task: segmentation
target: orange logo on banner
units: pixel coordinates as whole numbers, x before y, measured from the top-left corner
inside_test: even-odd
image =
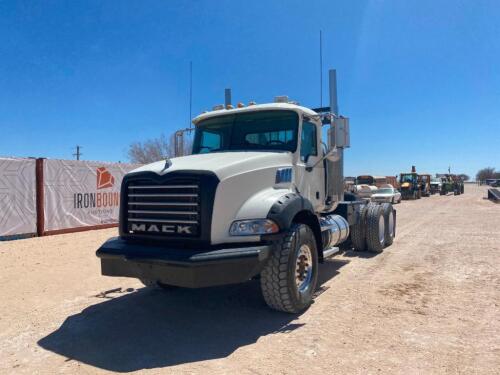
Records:
[[[101,189],[113,187],[114,183],[114,177],[109,173],[111,172],[107,171],[105,167],[100,167],[98,168],[97,169],[97,189]]]

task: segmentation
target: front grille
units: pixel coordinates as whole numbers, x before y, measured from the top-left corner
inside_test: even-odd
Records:
[[[134,180],[129,182],[126,188],[127,199],[126,216],[126,229],[128,234],[155,235],[160,235],[172,237],[197,237],[200,232],[200,188],[198,180],[191,179],[187,180],[177,180],[159,183],[149,180]]]

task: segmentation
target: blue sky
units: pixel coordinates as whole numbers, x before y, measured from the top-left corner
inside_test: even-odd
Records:
[[[345,174],[395,174],[416,164],[418,171],[443,172],[451,165],[452,171],[474,175],[479,168],[489,166],[500,168],[500,3],[495,1],[261,1],[232,1],[0,1],[0,155],[70,158],[76,143],[83,146],[84,160],[126,161],[126,148],[132,142],[167,134],[189,124],[189,61],[193,62],[193,116],[222,102],[224,87],[232,87],[234,101],[270,102],[275,95],[285,94],[307,106],[319,106],[319,64],[318,59],[319,29],[323,31],[324,71],[333,66],[338,72],[340,112],[351,119],[351,147],[346,153]]]

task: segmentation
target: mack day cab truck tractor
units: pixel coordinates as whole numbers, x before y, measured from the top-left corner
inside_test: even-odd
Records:
[[[146,285],[153,285],[168,289],[174,287],[194,288],[236,283],[259,278],[263,297],[270,308],[291,313],[301,312],[311,304],[318,280],[318,264],[339,251],[341,243],[361,251],[380,252],[394,240],[397,214],[389,203],[380,205],[359,200],[347,193],[344,201],[343,176],[343,151],[349,144],[349,119],[338,115],[336,93],[336,73],[330,70],[330,106],[313,110],[288,102],[287,97],[279,97],[272,104],[252,105],[233,109],[229,106],[199,115],[193,121],[196,126],[192,154],[143,166],[127,174],[122,181],[119,226],[119,237],[109,239],[97,251],[103,275],[136,277]],[[328,147],[322,141],[322,126],[328,126]]]

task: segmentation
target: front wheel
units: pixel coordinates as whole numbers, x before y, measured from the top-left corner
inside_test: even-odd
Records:
[[[304,224],[293,224],[281,241],[276,244],[271,257],[261,273],[260,281],[262,293],[267,305],[273,309],[290,313],[298,313],[303,311],[311,305],[316,287],[318,276],[318,257],[315,237],[310,227]]]

